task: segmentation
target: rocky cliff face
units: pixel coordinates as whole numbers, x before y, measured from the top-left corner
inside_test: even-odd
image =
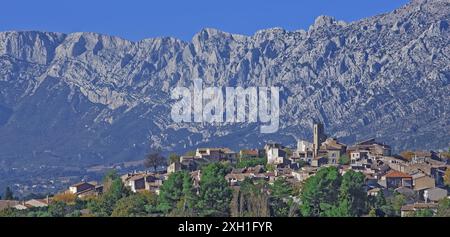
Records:
[[[446,0],[427,1],[417,0],[401,8],[389,13],[349,23],[341,22],[326,16],[320,16],[309,29],[291,32],[277,28],[258,31],[252,36],[236,35],[213,29],[204,29],[193,37],[192,42],[185,42],[172,38],[158,38],[132,42],[120,38],[90,33],[0,32],[0,163],[9,165],[25,163],[68,164],[86,165],[136,159],[141,159],[149,146],[160,147],[167,151],[184,151],[200,145],[229,146],[233,148],[258,146],[269,139],[293,144],[296,138],[311,138],[311,119],[321,119],[325,124],[327,133],[349,142],[374,137],[399,149],[412,148],[446,148],[450,139],[450,2]],[[170,118],[170,90],[177,85],[190,86],[193,78],[203,78],[205,85],[238,86],[261,86],[270,85],[282,87],[280,107],[280,128],[277,134],[260,134],[258,124],[226,124],[215,126],[204,124],[174,124]]]

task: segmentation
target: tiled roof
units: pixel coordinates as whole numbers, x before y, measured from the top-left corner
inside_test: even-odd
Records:
[[[417,203],[413,204],[408,204],[401,207],[401,211],[414,211],[418,209],[432,209],[437,208],[437,204],[433,203]]]
[[[87,182],[80,182],[75,184],[74,184],[69,187],[76,187],[86,184],[93,186],[96,186],[92,184]]]
[[[420,157],[431,157],[432,155],[432,153],[428,151],[416,151],[414,152],[415,156]]]
[[[389,171],[385,176],[385,177],[390,178],[411,178],[413,177],[405,173],[399,171],[393,170]]]
[[[28,201],[24,204],[27,206],[28,205],[32,207],[44,207],[48,206],[48,204],[40,200],[38,200],[32,199]]]
[[[257,156],[258,154],[258,150],[241,150],[241,153],[245,155],[250,155]]]

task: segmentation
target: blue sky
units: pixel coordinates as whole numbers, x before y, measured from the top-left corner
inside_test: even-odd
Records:
[[[0,31],[13,30],[38,30],[62,32],[66,33],[84,31],[95,32],[117,36],[135,41],[147,38],[161,36],[172,36],[189,41],[196,32],[206,27],[210,27],[233,33],[252,35],[256,30],[274,27],[281,27],[288,30],[307,29],[318,15],[328,15],[333,16],[340,20],[351,21],[378,14],[391,11],[407,3],[407,0],[299,0],[258,0],[183,0],[148,1],[140,0],[115,1],[97,0],[79,0],[75,1],[53,0],[15,0],[1,3],[0,26]]]

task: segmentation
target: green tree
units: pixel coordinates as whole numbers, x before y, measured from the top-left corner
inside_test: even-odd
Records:
[[[6,208],[2,210],[0,210],[0,217],[19,217],[24,216],[22,212],[23,211],[20,211],[14,208],[10,207],[8,208]]]
[[[372,208],[369,212],[369,214],[368,212],[369,217],[377,217],[376,209],[374,208]]]
[[[293,151],[291,149],[287,148],[284,149],[284,150],[286,153],[287,157],[291,157],[293,155]]]
[[[391,204],[392,208],[393,209],[396,216],[400,216],[401,207],[406,204],[406,199],[404,195],[400,194],[396,194],[391,200]]]
[[[193,181],[189,173],[185,171],[181,171],[170,174],[167,180],[163,184],[160,190],[159,200],[159,204],[158,208],[164,213],[172,215],[193,216],[195,211],[194,210],[195,202],[197,198],[195,192],[193,185]]]
[[[269,172],[273,172],[275,169],[276,168],[274,164],[266,164],[266,170]]]
[[[237,162],[236,167],[236,168],[240,168],[253,167],[259,165],[264,165],[267,163],[267,159],[263,157],[259,158],[249,158],[241,159]]]
[[[175,153],[171,153],[169,156],[169,164],[176,163],[174,162],[179,162],[180,160],[180,156],[179,156]]]
[[[382,216],[393,217],[398,216],[398,215],[391,204],[389,202],[388,204],[381,207],[380,210],[382,213],[381,217]]]
[[[414,213],[414,217],[432,217],[434,216],[434,212],[432,210],[428,209],[423,209],[425,210],[419,210],[415,212]]]
[[[81,211],[77,209],[76,209],[71,212],[67,214],[66,213],[66,217],[81,217],[82,215]]]
[[[301,199],[302,203],[301,210],[301,214],[304,216],[322,216],[333,215],[329,212],[334,210],[336,208],[335,204],[338,203],[339,191],[341,180],[337,167],[327,167],[319,170],[316,175],[311,177],[306,180],[301,193]]]
[[[115,169],[111,169],[109,170],[105,173],[105,174],[103,178],[103,181],[109,180],[113,180],[119,178],[120,178],[116,170]]]
[[[273,184],[270,188],[270,204],[272,216],[281,217],[285,217],[289,216],[290,209],[292,204],[292,200],[291,196],[293,192],[292,186],[283,178],[278,178],[280,179],[275,180]]]
[[[388,205],[384,196],[384,193],[381,189],[377,194],[376,196],[369,196],[368,199],[368,204],[370,208],[375,210],[378,217],[379,216],[383,216],[387,215],[389,216],[393,215],[394,211],[392,207],[389,205]]]
[[[266,182],[254,183],[249,179],[247,178],[242,182],[240,184],[240,188],[233,191],[233,197],[231,202],[230,207],[231,216],[236,217],[270,217],[269,195],[265,192],[267,184]]]
[[[387,204],[386,200],[384,196],[384,193],[381,189],[375,197],[375,208],[380,208],[386,205]]]
[[[344,165],[349,165],[350,163],[350,157],[349,159],[348,155],[344,154],[345,155],[340,156],[339,161],[338,160],[339,164]]]
[[[366,205],[367,195],[365,191],[364,185],[365,177],[362,173],[351,170],[344,174],[342,178],[342,182],[340,187],[339,200],[339,207],[342,212],[342,216],[360,216],[366,213]]]
[[[228,216],[229,214],[230,203],[232,196],[232,192],[227,182],[224,178],[230,168],[220,163],[212,163],[202,168],[202,174],[200,182],[200,191],[197,206],[199,210],[203,216]]]
[[[116,170],[114,169],[110,169],[112,170],[107,171],[104,176],[103,179],[103,192],[107,192],[111,186],[113,180],[118,179],[120,179],[119,175],[118,175]]]
[[[160,212],[158,208],[158,205],[159,197],[156,193],[152,192],[142,192],[141,194],[145,197],[146,201],[145,209],[148,214],[151,215],[158,215]]]
[[[438,204],[438,207],[437,211],[436,216],[441,217],[450,217],[450,199],[446,198],[441,200],[440,200]]]
[[[94,215],[99,216],[110,216],[115,208],[117,201],[121,199],[130,195],[130,190],[124,186],[120,178],[114,173],[109,173],[105,176],[104,181],[105,182],[104,193],[100,197],[92,199],[88,202],[87,207],[91,210]]]
[[[303,160],[300,160],[296,163],[298,163],[300,169],[301,168],[306,166],[309,164],[307,162]]]
[[[191,216],[195,215],[195,208],[197,197],[194,186],[193,185],[193,181],[189,173],[187,172],[183,172],[183,194],[182,205],[183,205],[181,209],[183,212],[185,217],[186,216]]]
[[[146,194],[141,193],[138,193],[119,199],[116,204],[111,216],[116,217],[136,217],[145,216],[148,214],[146,206],[150,204],[150,200],[146,197]]]
[[[183,195],[183,186],[184,172],[180,171],[179,172],[175,172],[169,175],[167,180],[163,184],[160,189],[159,202],[159,209],[167,214],[175,208],[176,208],[178,202],[182,199]]]
[[[48,206],[48,212],[51,217],[65,217],[68,212],[66,203],[65,203],[61,201],[57,201]]]
[[[48,209],[40,209],[36,210],[30,211],[27,213],[27,217],[51,217],[50,212],[49,214]]]

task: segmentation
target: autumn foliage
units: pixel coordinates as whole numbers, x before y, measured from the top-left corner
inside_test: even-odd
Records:
[[[408,161],[411,161],[415,154],[414,152],[410,151],[404,151],[400,153],[400,156],[404,159]]]
[[[53,201],[58,201],[63,202],[67,204],[71,204],[75,203],[77,196],[74,194],[67,192],[63,193],[56,194],[53,198]]]

